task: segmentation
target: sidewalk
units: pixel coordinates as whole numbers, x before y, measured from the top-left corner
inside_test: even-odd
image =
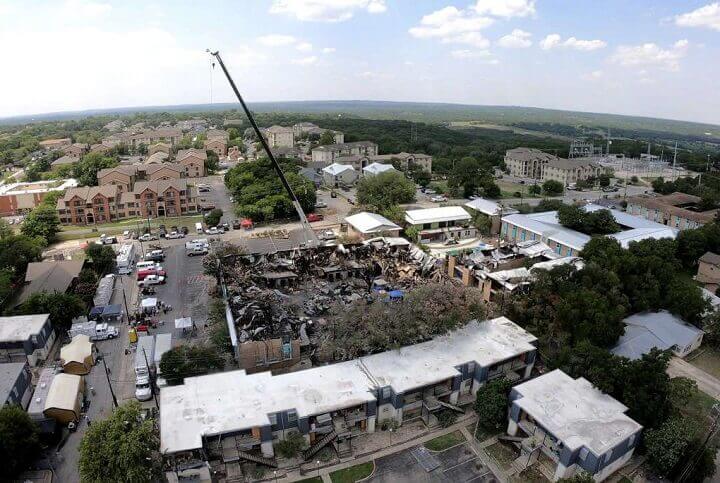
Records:
[[[335,464],[319,467],[319,474],[323,482],[330,483],[330,474],[336,471],[376,460],[385,456],[401,452],[436,438],[459,430],[471,444],[484,464],[488,466],[496,475],[499,481],[503,483],[507,482],[503,472],[496,473],[497,466],[493,463],[488,461],[488,457],[473,443],[473,439],[466,427],[476,421],[476,417],[474,413],[466,416],[450,427],[427,431],[421,436],[414,436],[409,439],[395,443],[377,451],[356,456],[349,460]],[[314,468],[302,475],[299,468],[294,468],[283,476],[278,476],[276,480],[272,478],[266,481],[293,482],[318,476],[318,472]]]

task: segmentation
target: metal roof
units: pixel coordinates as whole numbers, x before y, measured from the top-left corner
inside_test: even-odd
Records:
[[[409,223],[414,225],[446,221],[452,221],[469,220],[472,218],[465,209],[459,206],[446,206],[434,208],[412,210],[406,211],[405,220]]]
[[[381,215],[368,212],[363,212],[350,216],[346,217],[345,221],[351,225],[358,231],[364,234],[393,230],[398,230],[401,228],[391,221]]]
[[[702,335],[703,331],[685,322],[681,319],[666,311],[648,312],[635,314],[623,320],[626,325],[625,332],[611,352],[618,355],[632,359],[640,359],[642,355],[648,353],[654,348],[663,350],[670,349],[675,346],[682,348],[692,344]]]

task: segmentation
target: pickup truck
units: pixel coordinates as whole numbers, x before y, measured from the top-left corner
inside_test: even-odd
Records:
[[[158,240],[158,237],[154,235],[147,233],[139,237],[139,240],[145,242],[145,241],[149,241]]]
[[[185,236],[186,235],[181,232],[174,231],[166,235],[165,239],[173,239],[184,238]]]
[[[145,269],[137,271],[137,280],[142,281],[146,278],[150,276],[162,276],[164,280],[166,276],[166,271],[154,268],[148,268],[150,269]]]
[[[138,286],[143,287],[154,285],[164,284],[166,280],[164,275],[158,275],[153,274],[145,276],[143,280],[138,281]]]
[[[323,215],[314,213],[311,213],[306,216],[308,222],[316,222],[321,221],[324,219]]]
[[[196,245],[192,248],[187,250],[187,256],[202,256],[207,254],[208,253],[208,249],[206,246],[202,245]]]
[[[113,236],[108,236],[104,234],[102,234],[99,239],[96,243],[102,245],[113,244],[117,243],[117,238]]]
[[[71,338],[81,334],[86,335],[93,341],[112,339],[119,336],[119,332],[117,328],[106,323],[96,323],[92,321],[84,323],[77,323],[73,324],[68,332],[68,334]]]

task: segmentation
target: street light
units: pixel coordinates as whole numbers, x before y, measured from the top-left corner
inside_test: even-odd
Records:
[[[321,464],[320,460],[318,460],[316,461],[317,469],[317,476],[320,477],[319,472],[320,466],[320,462]]]

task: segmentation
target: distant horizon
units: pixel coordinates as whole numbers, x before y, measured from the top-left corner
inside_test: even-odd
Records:
[[[402,101],[367,99],[327,99],[319,100],[246,101],[250,107],[261,105],[269,106],[287,104],[332,104],[351,103],[368,105],[377,104],[439,106],[467,108],[529,109],[533,110],[554,112],[642,119],[683,123],[716,128],[720,128],[720,124],[676,118],[608,112],[576,110],[526,105],[502,104],[480,104],[456,102]],[[165,104],[137,106],[121,106],[58,111],[53,111],[7,116],[0,116],[0,124],[9,125],[37,122],[53,122],[76,116],[81,117],[90,117],[116,114],[121,116],[147,112],[167,110],[177,112],[199,112],[217,110],[241,109],[239,102],[219,102],[211,103]],[[319,114],[311,111],[297,111],[296,114]],[[269,108],[266,112],[283,112],[282,110]]]

